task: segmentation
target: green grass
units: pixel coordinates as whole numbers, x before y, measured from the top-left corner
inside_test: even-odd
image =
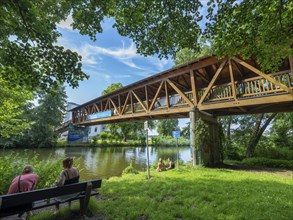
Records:
[[[175,219],[188,219],[192,220],[199,219],[215,220],[226,219],[230,220],[237,219],[262,219],[266,220],[273,219],[292,219],[293,213],[293,181],[292,176],[280,176],[276,174],[219,169],[180,167],[180,172],[176,169],[159,173],[151,169],[151,179],[147,181],[146,173],[132,174],[125,174],[121,177],[113,178],[103,181],[100,191],[102,197],[98,200],[91,200],[88,212],[100,219],[125,219],[129,220],[134,219],[152,219],[156,220]]]

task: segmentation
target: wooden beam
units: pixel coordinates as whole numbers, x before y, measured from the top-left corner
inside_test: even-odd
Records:
[[[145,94],[146,104],[146,108],[149,109],[149,103],[148,90],[147,86],[145,86]]]
[[[121,99],[120,94],[118,94],[118,98],[119,112],[119,116],[121,113],[121,108],[122,110],[121,103]]]
[[[149,109],[147,110],[150,111],[152,109],[158,97],[160,91],[162,87],[164,81],[161,81],[159,88],[158,88],[153,100],[151,104]]]
[[[143,107],[146,112],[147,110],[147,109],[141,100],[136,94],[133,90],[132,93],[138,101],[142,107]]]
[[[118,109],[116,105],[110,97],[109,99],[113,106],[115,111],[116,111],[117,114],[119,114],[119,113]]]
[[[190,78],[192,90],[193,100],[194,105],[197,105],[198,101],[198,94],[196,86],[196,78],[193,70],[190,70]]]
[[[199,104],[203,104],[202,103],[206,97],[207,95],[210,91],[214,84],[221,72],[223,68],[227,61],[227,59],[224,59],[224,60],[221,64],[219,68],[215,74],[213,78],[209,84],[207,88],[204,93],[199,102]]]
[[[232,87],[232,95],[235,101],[236,99],[237,101],[236,95],[236,91],[234,78],[233,73],[231,61],[229,58],[229,68],[230,76]]]
[[[277,81],[271,77],[264,73],[247,63],[242,60],[239,59],[235,57],[233,59],[240,64],[245,67],[264,78],[276,85],[280,86],[282,89],[286,91],[292,95],[293,95],[293,90],[289,88],[283,84]]]
[[[134,106],[133,103],[134,105],[133,100],[132,92],[134,91],[130,90],[130,94],[131,108],[131,112],[134,113]]]
[[[128,93],[125,101],[121,112],[121,116],[123,114],[127,105],[128,99],[129,99],[130,91]]]
[[[166,80],[175,91],[187,102],[185,103],[188,103],[191,107],[195,105],[188,99],[188,98],[179,88],[175,86],[173,82],[170,80],[168,79]]]
[[[166,103],[168,108],[170,108],[170,103],[168,89],[167,83],[165,80],[165,87],[166,99]]]

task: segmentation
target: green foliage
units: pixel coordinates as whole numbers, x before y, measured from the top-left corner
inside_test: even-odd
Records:
[[[67,97],[65,92],[65,88],[60,86],[58,89],[51,90],[50,93],[40,93],[39,105],[34,110],[34,115],[33,119],[34,123],[31,130],[31,137],[32,145],[40,147],[45,147],[56,146],[58,134],[55,130],[55,128],[61,125],[63,121],[64,115],[66,111],[66,99]]]
[[[196,121],[195,126],[195,131],[196,131],[194,135],[195,139],[195,144],[196,148],[200,148],[198,147],[202,146],[204,139],[209,139],[209,129],[207,124],[200,118]]]
[[[1,181],[0,190],[0,194],[6,194],[11,182],[15,176],[17,176],[21,174],[24,166],[28,164],[32,165],[34,167],[34,171],[39,177],[38,183],[36,187],[38,189],[46,187],[50,187],[55,185],[56,180],[58,180],[62,169],[62,159],[56,159],[49,155],[47,161],[45,162],[39,159],[39,155],[35,154],[33,157],[29,157],[25,151],[21,156],[15,153],[12,153],[9,155],[0,158],[0,171]]]
[[[172,132],[178,130],[179,130],[178,123],[178,119],[167,119],[163,120],[158,120],[157,123],[157,130],[159,135],[166,136],[172,136]]]
[[[187,48],[184,48],[177,52],[175,56],[174,63],[176,65],[184,64],[185,63],[193,60],[196,59],[200,58],[204,56],[211,55],[211,49],[210,47],[206,45],[202,45],[200,48],[200,51],[195,50]]]
[[[116,90],[123,88],[123,87],[122,83],[112,83],[111,85],[107,87],[108,88],[102,91],[102,95],[106,95],[107,94],[115,91]]]
[[[256,167],[267,168],[276,168],[289,169],[293,169],[293,160],[280,160],[275,159],[263,158],[257,157],[259,158],[246,158],[240,163],[243,165]]]
[[[131,160],[130,165],[126,167],[123,171],[123,174],[138,174],[139,172],[134,168],[133,163],[135,161]]]
[[[151,138],[151,144],[154,146],[175,146],[177,139],[170,136],[154,136],[152,137]],[[183,146],[190,145],[189,140],[184,137],[180,136],[182,137],[178,138],[178,145]]]
[[[33,99],[33,93],[25,89],[18,85],[14,86],[10,85],[7,81],[3,80],[0,74],[0,98],[1,96],[0,103],[0,138],[8,138],[15,135],[23,135],[23,131],[29,128],[31,124],[30,121],[27,120],[26,109],[30,107],[28,101]]]
[[[39,0],[34,1],[24,0],[18,2],[10,1],[2,1],[0,9],[0,30],[1,34],[0,39],[0,77],[11,83],[11,85],[17,85],[34,90],[39,88],[44,89],[48,89],[53,87],[58,87],[58,82],[62,83],[66,82],[73,87],[78,87],[78,80],[82,80],[88,77],[81,69],[81,57],[76,53],[55,44],[60,34],[56,28],[56,24],[68,16],[72,6],[69,2],[50,0],[45,1]]]
[[[292,1],[266,0],[234,1],[212,0],[207,4],[209,5],[207,18],[209,19],[205,35],[208,39],[212,41],[212,49],[216,54],[234,56],[240,53],[245,58],[254,57],[261,66],[263,70],[273,69],[279,66],[283,59],[293,54],[292,47],[292,33],[293,11],[293,5]]]
[[[265,143],[263,143],[267,145],[263,146],[262,145],[257,148],[255,153],[255,157],[263,157],[271,159],[291,160],[293,160],[293,150],[289,148],[282,148],[270,146],[266,146],[268,145]]]

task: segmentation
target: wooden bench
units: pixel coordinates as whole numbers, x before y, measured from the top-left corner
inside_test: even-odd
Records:
[[[99,193],[93,190],[101,187],[102,180],[98,179],[85,182],[77,183],[60,187],[48,188],[31,191],[13,194],[5,195],[0,196],[0,218],[3,217],[29,211],[68,202],[76,200],[80,200],[80,209],[81,215],[85,214],[90,198],[90,196],[96,195]],[[77,195],[68,198],[68,199],[59,201],[57,197],[68,195],[75,194]]]

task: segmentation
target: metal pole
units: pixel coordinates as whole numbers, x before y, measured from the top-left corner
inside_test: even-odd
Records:
[[[149,160],[149,156],[148,141],[148,128],[146,131],[146,143],[147,157],[147,165],[148,175],[148,179],[150,179],[150,169]]]
[[[176,143],[177,153],[177,165],[179,171],[179,155],[178,142],[178,138],[175,139],[177,139]]]

